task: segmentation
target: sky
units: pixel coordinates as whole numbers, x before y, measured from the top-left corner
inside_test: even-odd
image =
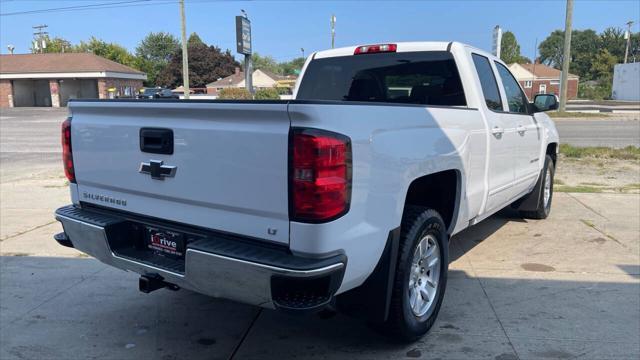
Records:
[[[524,56],[534,58],[536,39],[539,43],[554,30],[564,28],[566,2],[562,0],[510,1],[455,0],[451,1],[266,1],[185,0],[187,33],[196,32],[206,43],[229,49],[235,54],[235,17],[244,8],[252,23],[253,47],[255,52],[283,61],[301,56],[303,47],[307,56],[314,51],[331,48],[330,18],[333,13],[336,17],[336,47],[364,44],[403,41],[458,41],[491,51],[492,29],[497,25],[515,34]],[[59,36],[75,44],[92,36],[120,44],[133,52],[138,43],[150,32],[165,31],[180,37],[180,15],[177,0],[64,0],[0,0],[0,52],[7,53],[7,45],[15,45],[15,53],[28,53],[33,35],[32,25],[46,24],[51,37]],[[574,5],[573,28],[601,31],[608,27],[625,27],[628,20],[636,21],[631,31],[640,31],[640,0],[576,0]],[[11,13],[94,4],[108,4],[109,8],[42,12],[11,15]]]

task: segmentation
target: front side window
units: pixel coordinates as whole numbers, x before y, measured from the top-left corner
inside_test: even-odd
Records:
[[[483,93],[487,107],[492,110],[499,111],[503,110],[502,102],[498,88],[497,82],[490,64],[488,58],[477,54],[472,54],[473,61],[476,68],[477,73],[479,77]]]
[[[303,100],[317,100],[383,102],[451,106],[466,106],[466,100],[459,74],[454,60],[450,52],[435,51],[431,52],[408,52],[368,54],[317,59],[311,61],[305,72],[296,98]]]
[[[499,74],[503,85],[508,104],[509,112],[527,114],[529,113],[528,106],[528,101],[521,89],[517,81],[505,66],[497,62],[495,62]]]

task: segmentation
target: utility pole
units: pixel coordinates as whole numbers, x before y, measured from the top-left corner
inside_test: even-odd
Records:
[[[626,64],[628,60],[628,54],[630,45],[631,37],[631,27],[633,23],[633,21],[629,21],[626,23],[628,28],[626,34],[626,41],[627,39],[625,52],[624,63]]]
[[[302,56],[303,59],[305,59],[305,52],[304,48],[301,48]]]
[[[34,49],[35,51],[40,53],[44,53],[44,49],[46,48],[46,42],[44,37],[49,34],[48,33],[47,31],[42,31],[47,28],[49,27],[45,24],[41,25],[33,26],[34,31],[33,36],[34,34]]]
[[[331,48],[333,49],[335,46],[335,30],[336,16],[333,14],[332,13],[331,20]]]
[[[530,91],[530,99],[534,99],[534,92],[535,80],[536,76],[535,73],[537,62],[538,39],[539,38],[536,38],[535,42],[534,51],[533,64],[532,79]],[[526,93],[526,88],[525,91]]]
[[[187,44],[186,29],[186,23],[184,7],[184,0],[180,0],[181,26],[182,50],[182,57],[183,69],[182,73],[183,77],[183,82],[184,98],[188,100],[190,96],[189,83],[188,54]]]
[[[573,4],[573,0],[567,0],[566,7],[565,30],[564,41],[563,58],[560,89],[560,97],[559,112],[563,112],[566,110],[567,96],[567,87],[570,59],[571,34],[572,30],[572,22]]]
[[[502,30],[498,24],[494,28],[493,32],[492,43],[492,54],[499,58],[501,57],[501,46],[502,34]]]

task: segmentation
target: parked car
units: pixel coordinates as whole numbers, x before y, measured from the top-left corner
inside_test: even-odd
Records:
[[[77,248],[111,266],[140,273],[140,291],[183,288],[262,307],[301,312],[335,309],[379,323],[394,336],[415,341],[432,327],[441,306],[447,282],[450,237],[512,204],[525,218],[544,219],[550,214],[559,138],[554,123],[543,111],[558,105],[553,95],[540,95],[530,104],[518,83],[500,58],[462,43],[416,42],[346,47],[317,52],[307,59],[292,101],[187,101],[164,103],[117,100],[75,100],[69,103],[70,117],[62,124],[64,169],[69,180],[72,204],[55,211],[65,231],[54,236],[60,244]]]
[[[138,99],[179,99],[178,95],[173,93],[170,89],[156,88],[145,88],[142,93],[137,96]]]

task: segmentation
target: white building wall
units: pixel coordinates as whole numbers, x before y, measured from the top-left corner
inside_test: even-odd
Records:
[[[640,62],[635,63],[621,64],[615,65],[614,70],[612,93],[612,98],[617,100],[640,101]]]

